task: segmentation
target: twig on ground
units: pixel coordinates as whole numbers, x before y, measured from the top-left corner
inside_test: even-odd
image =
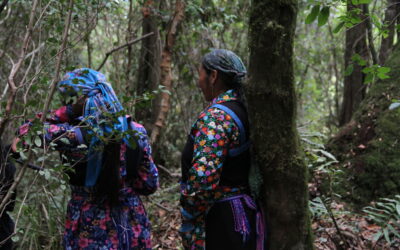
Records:
[[[179,178],[182,176],[179,174],[170,172],[167,168],[159,164],[157,164],[157,168],[161,170],[171,177],[175,178]]]

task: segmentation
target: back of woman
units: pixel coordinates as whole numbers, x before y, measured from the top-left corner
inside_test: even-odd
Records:
[[[61,107],[51,113],[51,117],[46,120],[44,128],[46,132],[43,138],[47,145],[51,142],[60,153],[64,162],[70,166],[67,172],[71,189],[71,198],[68,204],[63,242],[65,249],[151,249],[150,232],[150,224],[139,195],[148,195],[154,192],[158,186],[158,172],[152,158],[146,130],[143,126],[133,121],[131,117],[123,114],[123,109],[110,84],[106,82],[104,75],[91,69],[83,68],[67,73],[58,85],[61,94],[67,99],[76,98],[75,102]],[[26,135],[33,121],[29,121],[19,129],[20,136]]]

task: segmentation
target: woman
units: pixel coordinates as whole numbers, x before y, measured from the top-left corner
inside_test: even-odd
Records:
[[[183,243],[186,249],[229,250],[240,249],[263,249],[264,231],[262,215],[250,195],[248,179],[250,166],[249,137],[249,126],[246,109],[242,102],[240,92],[242,81],[246,73],[246,69],[239,57],[231,51],[219,49],[206,54],[199,69],[199,78],[198,83],[206,100],[210,103],[200,114],[192,127],[182,155],[182,178],[181,187],[182,223],[181,232]]]
[[[123,109],[112,88],[106,81],[104,75],[91,69],[83,68],[66,74],[63,80],[58,83],[59,90],[65,97],[77,99],[75,104],[64,106],[52,113],[51,117],[46,123],[45,128],[46,132],[44,138],[46,143],[54,142],[57,150],[63,155],[62,159],[71,165],[72,171],[68,171],[72,197],[68,204],[63,242],[65,249],[151,249],[150,234],[150,224],[139,195],[148,195],[154,192],[158,186],[158,174],[157,169],[153,162],[146,132],[143,126],[131,120],[130,116],[121,116]],[[20,128],[20,135],[26,135],[33,120]]]
[[[16,193],[15,190],[10,200],[7,204],[2,212],[0,210],[0,250],[7,250],[12,249],[13,243],[11,238],[13,235],[15,227],[14,223],[8,212],[13,211],[15,205]],[[10,150],[9,146],[4,147],[0,142],[0,197],[4,197],[7,193],[11,187],[14,181],[15,172],[16,170],[14,164],[10,161],[9,157],[11,157]]]

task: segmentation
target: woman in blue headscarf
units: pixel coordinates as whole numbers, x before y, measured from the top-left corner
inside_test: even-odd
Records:
[[[240,249],[262,250],[264,246],[264,223],[262,213],[251,196],[248,179],[251,161],[250,157],[249,124],[246,110],[241,93],[242,82],[246,74],[246,69],[240,58],[233,51],[217,49],[205,55],[199,68],[199,76],[198,85],[209,104],[200,114],[191,128],[182,156],[181,204],[182,226],[180,231],[185,249],[199,249],[216,250],[227,249],[231,250]]]
[[[72,197],[68,204],[63,242],[66,249],[151,249],[150,232],[150,224],[141,201],[138,195],[148,195],[154,192],[158,186],[158,172],[151,155],[151,150],[146,132],[143,126],[135,122],[128,116],[123,115],[123,109],[110,84],[106,82],[104,75],[91,69],[83,68],[67,73],[58,84],[58,89],[63,96],[70,99],[75,97],[76,103],[64,106],[53,112],[45,124],[45,134],[43,138],[47,144],[54,143],[57,150],[63,155],[62,159],[72,167],[67,171],[71,188]],[[33,121],[30,121],[19,128],[20,137],[26,135]]]

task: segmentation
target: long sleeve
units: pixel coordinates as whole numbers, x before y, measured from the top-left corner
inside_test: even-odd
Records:
[[[184,236],[184,245],[193,249],[204,249],[205,243],[205,216],[215,201],[222,197],[225,191],[224,188],[219,186],[220,176],[222,171],[224,159],[227,155],[229,149],[232,144],[236,143],[238,136],[238,128],[229,115],[218,109],[212,109],[207,112],[201,114],[198,120],[192,128],[191,133],[194,139],[194,150],[192,166],[189,170],[188,181],[182,185],[181,198],[183,221],[183,231],[187,231],[187,235]]]
[[[69,123],[74,118],[74,114],[72,110],[72,106],[70,105],[65,105],[67,106],[63,106],[55,110],[50,111],[48,117],[46,117],[46,122],[53,123]],[[35,114],[35,118],[40,119],[43,115],[43,113],[42,112]]]
[[[159,185],[158,171],[156,166],[153,161],[151,147],[148,138],[147,133],[144,127],[138,123],[132,122],[132,127],[136,132],[139,138],[138,142],[139,146],[142,151],[141,161],[138,166],[137,170],[136,177],[133,181],[133,187],[135,191],[139,194],[144,195],[148,195],[154,193],[157,189]]]
[[[57,150],[62,151],[76,151],[76,149],[80,149],[79,145],[86,144],[83,134],[84,131],[80,128],[66,123],[53,124],[53,123],[46,122],[42,125],[44,125],[44,134],[39,137],[48,145],[51,143],[54,143]],[[18,130],[19,136],[25,136],[30,129],[32,125],[32,121],[28,121],[21,126]]]

